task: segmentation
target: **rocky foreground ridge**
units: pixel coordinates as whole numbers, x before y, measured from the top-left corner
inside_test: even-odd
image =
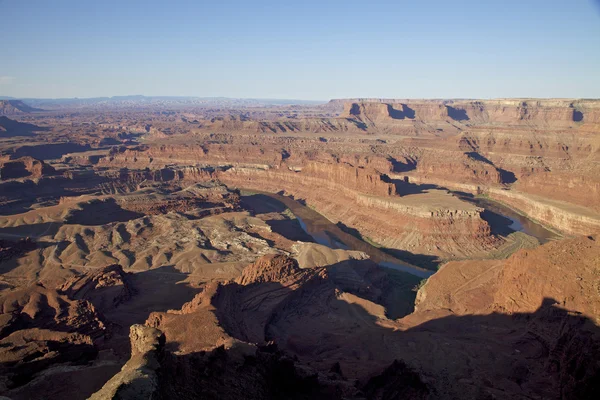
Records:
[[[443,398],[467,397],[472,398],[593,398],[600,388],[597,383],[599,369],[596,362],[600,337],[596,321],[600,303],[597,291],[600,248],[595,238],[583,238],[561,243],[552,243],[532,251],[522,251],[504,262],[462,265],[463,279],[450,271],[459,265],[449,264],[420,290],[417,311],[399,320],[387,319],[384,308],[377,304],[376,288],[362,284],[374,272],[357,265],[301,270],[294,261],[283,256],[267,256],[246,268],[234,282],[209,286],[181,309],[151,315],[146,324],[156,328],[132,327],[133,358],[94,398],[116,398],[115,393],[136,393],[147,389],[160,399],[201,393],[207,398],[244,396],[237,390],[248,390],[257,398]],[[227,387],[231,368],[239,370],[235,386]],[[146,347],[146,358],[140,359],[138,347]],[[206,375],[197,375],[203,368],[189,370],[207,364]],[[452,279],[466,280],[458,289]],[[274,376],[271,368],[285,368]],[[147,338],[153,339],[152,346],[145,346]],[[183,326],[196,326],[195,330],[184,330]],[[222,379],[213,380],[217,373],[223,373]],[[217,349],[209,351],[216,340]],[[500,280],[490,279],[496,273]],[[539,272],[544,271],[542,283]]]

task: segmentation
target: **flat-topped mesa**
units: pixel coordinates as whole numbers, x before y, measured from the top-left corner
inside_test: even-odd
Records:
[[[511,179],[491,162],[475,152],[459,153],[442,149],[429,152],[422,156],[417,165],[416,171],[420,176],[454,180],[487,185],[492,184],[500,184],[511,183]]]
[[[346,100],[331,100],[336,104],[343,104],[343,110],[340,116],[344,118],[356,118],[366,123],[381,123],[390,122],[401,123],[405,121],[415,120],[425,122],[432,122],[453,121],[473,125],[481,124],[492,125],[498,124],[520,126],[533,123],[548,126],[554,128],[565,128],[572,127],[575,123],[600,124],[600,100],[572,99],[506,99],[484,100],[423,100],[379,99],[348,99]]]
[[[210,168],[191,166],[181,167],[175,166],[156,169],[146,169],[136,170],[125,168],[118,171],[104,173],[105,176],[118,179],[122,182],[126,182],[130,183],[139,184],[145,181],[162,182],[195,182],[209,180],[213,177],[214,168]]]
[[[273,148],[265,149],[258,146],[244,145],[236,145],[217,143],[191,144],[160,145],[128,147],[114,147],[109,154],[99,160],[98,165],[102,167],[108,166],[113,167],[119,166],[140,169],[148,167],[155,169],[162,168],[173,164],[188,165],[206,164],[217,165],[255,164],[268,165],[279,165],[282,160],[281,148]]]

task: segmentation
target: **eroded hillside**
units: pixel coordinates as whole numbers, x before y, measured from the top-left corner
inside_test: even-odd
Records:
[[[0,122],[0,394],[12,399],[49,398],[289,398],[390,399],[514,398],[583,399],[598,397],[600,235],[600,102],[593,100],[411,100],[361,99],[335,100],[323,105],[160,105],[129,100],[123,105],[79,102],[76,106],[44,104],[44,110],[6,103]]]

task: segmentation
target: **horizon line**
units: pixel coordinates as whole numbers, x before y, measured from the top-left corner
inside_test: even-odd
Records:
[[[376,96],[332,97],[327,100],[319,99],[311,99],[276,97],[241,97],[219,96],[176,95],[144,95],[137,94],[133,95],[94,96],[88,97],[30,97],[6,96],[0,95],[0,100],[46,100],[50,101],[67,100],[95,100],[99,99],[152,98],[189,99],[204,99],[208,100],[213,99],[238,100],[271,101],[295,101],[321,103],[325,103],[337,100],[437,100],[441,101],[448,100],[600,100],[600,97],[596,98],[586,97],[529,97],[525,96],[511,97],[386,97]]]

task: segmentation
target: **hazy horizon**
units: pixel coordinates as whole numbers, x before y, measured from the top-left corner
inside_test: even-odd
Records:
[[[25,101],[29,100],[44,101],[83,100],[108,99],[114,100],[123,99],[131,99],[141,97],[151,99],[195,99],[206,100],[217,99],[259,101],[276,101],[289,102],[296,101],[310,103],[326,103],[335,100],[357,99],[374,100],[437,100],[441,101],[496,100],[589,100],[600,100],[600,97],[494,97],[481,97],[477,98],[473,97],[469,98],[463,97],[445,97],[441,98],[427,97],[418,98],[416,97],[383,97],[379,96],[371,97],[354,96],[341,98],[315,99],[287,98],[238,97],[224,96],[199,96],[193,95],[189,96],[181,95],[174,95],[170,96],[160,95],[124,95],[84,97],[25,97],[5,96],[0,93],[0,100],[16,100]]]
[[[0,43],[0,95],[9,97],[49,99],[130,96],[140,93],[149,97],[219,97],[253,99],[289,99],[320,101],[338,98],[490,99],[499,98],[599,98],[600,90],[598,39],[600,35],[600,8],[595,0],[551,1],[532,0],[525,3],[514,0],[492,3],[469,0],[450,3],[443,1],[403,2],[307,1],[300,4],[284,4],[274,1],[245,2],[225,1],[218,4],[204,2],[114,1],[87,3],[65,0],[55,2],[0,0],[4,33],[17,33]]]

